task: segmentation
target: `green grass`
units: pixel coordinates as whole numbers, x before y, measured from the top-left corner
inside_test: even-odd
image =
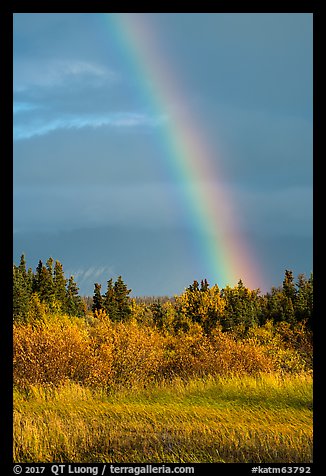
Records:
[[[246,377],[197,379],[186,383],[177,379],[171,383],[156,385],[152,384],[147,388],[117,389],[108,393],[102,390],[93,390],[73,384],[67,384],[61,388],[31,387],[28,392],[14,391],[14,457],[16,462],[171,462],[181,463],[202,462],[262,462],[307,463],[312,461],[312,376],[295,376],[283,378],[273,375],[264,375],[258,378]]]

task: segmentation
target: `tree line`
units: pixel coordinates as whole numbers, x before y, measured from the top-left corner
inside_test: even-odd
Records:
[[[91,312],[94,317],[102,316],[113,321],[126,321],[133,317],[139,321],[150,323],[164,332],[173,332],[188,331],[195,322],[201,326],[205,333],[210,333],[218,324],[224,331],[228,331],[239,325],[249,328],[254,325],[262,325],[269,321],[276,323],[284,321],[294,325],[303,321],[311,328],[313,308],[313,274],[308,277],[301,273],[295,280],[292,270],[285,270],[284,278],[281,286],[272,288],[270,292],[262,295],[258,289],[252,290],[246,287],[241,279],[235,287],[227,286],[221,290],[217,284],[210,286],[206,279],[199,282],[194,280],[181,295],[170,298],[130,298],[130,291],[120,275],[114,283],[113,278],[108,279],[105,294],[101,293],[101,284],[95,282],[93,298],[82,298],[79,294],[79,289],[72,275],[66,279],[61,262],[50,257],[44,265],[40,259],[34,273],[31,268],[26,269],[26,257],[22,254],[19,266],[13,265],[13,319],[25,321],[38,304],[45,304],[50,312],[58,312],[73,316],[84,317]]]
[[[49,311],[60,312],[73,316],[83,317],[86,313],[86,307],[79,293],[79,289],[75,281],[73,275],[66,279],[63,269],[63,265],[57,260],[55,260],[51,257],[47,260],[45,266],[40,259],[34,273],[32,268],[26,268],[26,261],[24,253],[20,259],[19,266],[13,265],[13,319],[26,320],[30,311],[36,306],[38,302],[45,303],[48,307]]]

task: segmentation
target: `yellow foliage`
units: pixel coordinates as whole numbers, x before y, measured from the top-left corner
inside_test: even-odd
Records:
[[[140,326],[134,319],[127,323],[117,323],[112,330],[114,353],[113,366],[113,370],[116,382],[121,383],[133,383],[142,380],[145,382],[156,374],[163,355],[163,340],[157,331],[148,327]]]
[[[95,309],[94,313],[94,317],[99,320],[102,321],[108,320],[108,317],[106,311],[103,309]]]
[[[26,321],[31,323],[46,320],[47,316],[49,313],[49,308],[46,303],[40,301],[40,299],[37,293],[33,293],[31,297],[29,302],[29,306],[27,314]]]
[[[215,327],[209,335],[205,334],[201,325],[188,321],[187,332],[170,333],[160,331],[154,327],[138,323],[135,318],[125,322],[112,323],[104,312],[97,313],[95,318],[89,321],[62,315],[48,315],[36,300],[35,306],[38,318],[24,324],[14,324],[14,382],[21,387],[38,384],[58,385],[70,381],[90,386],[99,387],[146,385],[153,380],[158,382],[178,377],[184,379],[214,375],[256,375],[262,372],[267,373],[302,372],[311,366],[311,344],[307,332],[302,326],[294,329],[283,323],[276,326],[269,322],[262,326],[251,327],[246,333],[240,329],[236,332],[223,332],[219,326]]]

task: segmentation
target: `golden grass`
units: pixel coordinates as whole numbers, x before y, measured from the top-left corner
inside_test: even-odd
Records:
[[[309,463],[312,459],[312,410],[311,339],[305,327],[290,328],[285,322],[276,327],[271,323],[245,331],[239,327],[231,333],[223,333],[218,327],[206,336],[199,324],[194,324],[187,333],[161,333],[154,327],[139,323],[134,319],[125,323],[111,323],[104,314],[89,320],[57,315],[44,315],[42,319],[23,324],[14,324],[14,457],[16,462],[221,462]]]
[[[262,462],[307,463],[312,461],[312,379],[310,375],[281,376],[261,374],[257,376],[229,377],[209,377],[205,379],[193,379],[187,382],[178,377],[171,382],[152,383],[145,388],[141,385],[128,390],[122,389],[109,392],[69,383],[56,387],[37,384],[24,391],[16,389],[14,395],[14,462],[187,462]]]

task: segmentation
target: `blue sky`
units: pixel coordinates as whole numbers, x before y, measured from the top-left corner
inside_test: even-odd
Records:
[[[176,104],[168,104],[162,112],[155,109],[139,84],[135,69],[114,31],[114,22],[99,14],[14,14],[14,261],[24,252],[29,266],[35,267],[39,258],[45,260],[50,256],[62,261],[67,274],[74,274],[82,294],[92,294],[94,282],[102,283],[121,274],[135,295],[172,295],[180,292],[195,279],[206,278],[208,271],[198,257],[190,239],[195,224],[187,222],[183,205],[176,200],[182,186],[169,172],[161,137]],[[239,205],[243,219],[241,234],[251,244],[264,276],[264,290],[281,283],[285,269],[308,274],[312,271],[312,14],[146,14],[146,20],[154,33],[160,54],[183,88],[183,95],[213,148],[219,151],[217,161],[222,161],[228,188]]]

